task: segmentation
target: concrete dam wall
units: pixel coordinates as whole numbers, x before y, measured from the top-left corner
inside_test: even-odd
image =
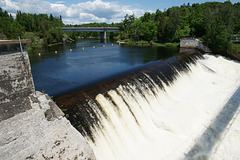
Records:
[[[28,160],[32,159],[43,160],[69,160],[85,159],[112,160],[155,160],[162,159],[173,160],[180,159],[185,160],[206,159],[213,160],[228,159],[232,160],[240,157],[239,149],[240,143],[240,115],[240,63],[222,56],[197,53],[172,57],[168,59],[149,63],[130,71],[89,86],[55,99],[69,117],[65,118],[63,113],[48,95],[34,90],[30,67],[27,52],[21,52],[18,41],[6,42],[0,40],[0,57],[1,61],[0,68],[1,77],[0,84],[1,101],[0,106],[0,160]],[[185,41],[184,45],[191,44],[191,42]],[[27,42],[22,41],[24,49]]]
[[[94,153],[84,138],[70,123],[65,117],[63,113],[48,95],[35,91],[31,71],[28,55],[26,50],[26,46],[29,40],[21,40],[23,49],[22,52],[18,41],[11,41],[1,40],[0,43],[0,129],[0,160],[25,159],[75,159],[73,160],[81,159],[95,159]]]
[[[203,52],[206,53],[212,53],[212,51],[199,40],[199,39],[191,37],[187,37],[185,38],[181,38],[180,41],[180,46],[182,50],[191,49],[198,49]]]
[[[240,153],[236,148],[240,146],[239,142],[240,106],[240,80],[240,63],[218,55],[213,55],[197,53],[195,54],[184,54],[164,60],[152,62],[128,72],[123,73],[105,80],[56,98],[57,104],[63,108],[65,113],[69,115],[69,119],[74,126],[87,140],[94,151],[95,155],[98,160],[157,160],[161,159],[174,160],[192,160],[207,159],[211,160],[230,159],[239,159]]]
[[[21,54],[19,43],[17,45],[17,41],[0,41],[0,50],[1,48],[0,57],[0,94],[0,119],[1,121],[14,116],[14,115],[25,111],[29,109],[29,105],[25,105],[26,103],[25,98],[29,95],[35,91],[30,67],[29,60],[27,52],[22,52]],[[23,43],[24,48],[26,45],[26,43]],[[14,106],[13,101],[15,104]],[[13,107],[15,108],[10,108]]]

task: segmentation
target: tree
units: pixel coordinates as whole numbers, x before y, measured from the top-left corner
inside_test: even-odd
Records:
[[[231,24],[227,24],[226,22],[231,23],[229,16],[231,17],[231,12],[227,13],[228,11],[225,12],[225,14],[230,14],[225,16],[229,18],[227,18],[225,19],[222,12],[225,10],[225,6],[228,6],[228,8],[230,4],[229,3],[223,4],[218,2],[214,2],[212,3],[206,3],[206,8],[205,12],[206,16],[205,23],[205,28],[206,32],[204,36],[203,37],[204,43],[215,53],[222,53],[227,52],[227,49],[229,45],[231,39],[231,35],[233,30],[233,28]]]
[[[53,18],[53,16],[54,15],[50,14],[49,20],[51,21],[55,20]]]
[[[182,29],[179,25],[177,29],[177,30],[174,36],[173,41],[179,41],[180,38],[183,37],[189,36],[190,34],[191,28],[190,30],[189,26],[184,26]]]
[[[215,53],[222,53],[227,51],[228,46],[231,39],[227,31],[227,27],[223,24],[222,24],[216,20],[212,20],[212,21],[207,23],[206,28],[206,35],[203,36],[204,43]]]
[[[173,8],[169,9],[169,24],[171,25],[168,25],[169,32],[167,33],[170,33],[172,38],[170,39],[173,40],[178,28],[178,26],[180,26],[182,22],[182,19],[180,9],[179,7],[171,7]]]
[[[159,20],[161,19],[163,15],[162,11],[161,11],[158,9],[157,8],[155,15],[155,22],[161,21]]]
[[[134,29],[134,35],[133,39],[136,41],[139,41],[140,40],[141,30],[142,24],[140,20],[140,19],[137,18],[132,25]]]
[[[132,26],[133,22],[134,24],[135,18],[134,14],[132,15],[128,15],[128,13],[125,17],[125,18],[122,23],[122,27],[121,27],[124,31],[125,33],[126,31],[126,37],[128,38],[132,38],[134,35],[134,28]]]
[[[147,41],[153,41],[151,40],[155,41],[157,38],[157,27],[154,23],[150,21],[151,22],[144,22],[142,23],[141,32],[141,36],[140,38]]]
[[[165,31],[167,23],[167,22],[164,15],[162,15],[161,19],[160,19],[158,28],[157,39],[159,42],[164,42],[166,40],[165,37]]]

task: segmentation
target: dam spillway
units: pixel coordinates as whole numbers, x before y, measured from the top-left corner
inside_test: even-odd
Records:
[[[210,159],[216,155],[212,154],[218,152],[219,146],[227,129],[229,128],[229,124],[238,112],[240,104],[239,94],[240,78],[240,66],[239,62],[233,61],[220,56],[204,55],[197,53],[196,54],[186,55],[175,57],[162,61],[153,62],[135,70],[116,77],[60,97],[56,98],[57,103],[69,117],[69,119],[74,127],[84,135],[90,145],[93,149],[98,160],[159,159]],[[233,113],[226,115],[222,113]]]

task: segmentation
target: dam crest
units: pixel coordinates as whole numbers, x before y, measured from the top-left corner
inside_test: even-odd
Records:
[[[0,159],[96,159],[100,160],[165,159],[182,159],[186,160],[199,159],[237,159],[240,155],[238,150],[239,146],[240,102],[240,63],[236,61],[218,55],[204,54],[195,50],[168,59],[151,62],[141,66],[80,89],[66,93],[52,100],[48,95],[35,90],[32,78],[29,60],[26,50],[27,41],[22,41],[24,51],[22,52],[17,41],[0,43],[1,52],[0,57],[0,83],[0,132]],[[183,42],[189,44],[194,43],[201,44],[197,41]],[[64,115],[68,115],[68,120]]]

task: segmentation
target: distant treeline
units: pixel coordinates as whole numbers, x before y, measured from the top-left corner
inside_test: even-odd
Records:
[[[133,15],[126,15],[121,23],[114,23],[110,24],[104,23],[94,23],[78,25],[64,25],[62,21],[61,17],[53,17],[51,13],[49,17],[47,14],[29,14],[18,11],[15,19],[9,14],[0,8],[0,39],[4,38],[11,39],[16,39],[19,35],[23,38],[29,38],[33,40],[32,47],[37,46],[40,44],[44,46],[51,44],[61,43],[64,41],[69,40],[73,41],[81,37],[99,37],[99,32],[68,32],[64,33],[60,28],[64,26],[66,27],[70,26],[83,27],[120,27],[122,31],[118,32],[111,32],[107,34],[109,38],[113,38],[121,40],[136,41],[158,42],[162,43],[169,42],[179,42],[180,37],[187,36],[191,36],[200,37],[204,42],[208,46],[216,53],[225,52],[234,52],[234,48],[231,42],[231,39],[234,34],[240,34],[240,2],[233,4],[229,1],[225,2],[208,2],[200,4],[184,4],[179,7],[172,7],[163,11],[158,10],[154,13],[150,13],[146,12],[142,17],[137,18]]]
[[[63,32],[60,27],[64,26],[64,25],[61,19],[61,16],[58,18],[52,16],[52,14],[51,13],[49,17],[47,14],[31,14],[23,13],[20,11],[17,12],[15,20],[7,11],[3,11],[0,7],[0,39],[17,39],[19,35],[22,38],[28,38],[32,40],[32,44],[31,45],[36,47],[40,45],[41,46],[46,46],[50,44],[57,43],[59,43],[63,41]]]
[[[120,39],[130,39],[136,41],[143,40],[147,41],[170,42],[179,42],[180,37],[187,36],[193,36],[201,38],[207,46],[209,46],[213,51],[217,53],[229,51],[232,52],[234,49],[230,42],[233,34],[240,34],[240,2],[233,4],[229,1],[223,3],[219,2],[208,2],[201,4],[195,4],[191,5],[189,4],[185,4],[179,7],[173,7],[163,11],[158,10],[154,13],[150,13],[146,12],[141,18],[137,18],[133,15],[126,15],[124,21],[120,25],[124,31],[120,33]]]

